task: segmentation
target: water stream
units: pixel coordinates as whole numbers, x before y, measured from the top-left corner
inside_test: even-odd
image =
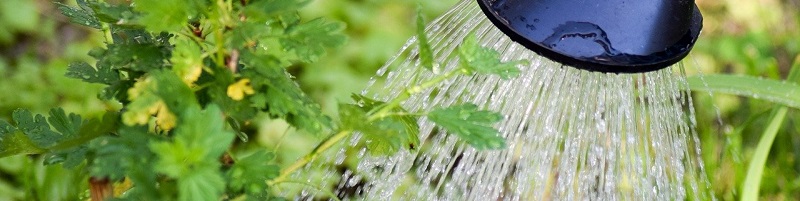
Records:
[[[474,103],[486,109],[502,113],[506,119],[496,125],[509,144],[505,150],[478,151],[458,141],[456,136],[449,135],[424,118],[419,119],[421,144],[418,151],[405,150],[391,157],[373,157],[360,147],[354,146],[358,140],[358,133],[338,150],[330,150],[326,156],[307,166],[305,173],[296,174],[293,179],[332,187],[340,198],[356,200],[707,200],[712,198],[701,160],[698,140],[694,129],[696,124],[686,81],[680,65],[653,72],[634,74],[606,74],[575,69],[543,58],[508,39],[485,18],[473,0],[464,0],[431,24],[427,30],[436,59],[444,70],[453,69],[459,64],[456,49],[466,35],[474,31],[483,45],[500,51],[503,60],[527,59],[531,64],[523,67],[521,76],[511,80],[502,80],[495,76],[461,76],[412,97],[401,106],[411,111],[427,111],[432,108],[466,102]],[[412,77],[418,76],[421,82],[432,77],[432,73],[418,66],[416,44],[413,37],[394,59],[390,60],[378,73],[364,94],[378,99],[387,100],[399,94],[405,87],[414,85]],[[304,189],[297,200],[329,199],[315,189]],[[322,174],[312,174],[313,170],[323,169]]]

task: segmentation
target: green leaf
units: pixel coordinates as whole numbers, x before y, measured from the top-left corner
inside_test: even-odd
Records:
[[[459,49],[460,62],[462,66],[467,72],[467,74],[471,74],[474,72],[481,74],[486,74],[497,75],[504,79],[510,79],[519,76],[520,70],[516,67],[519,65],[527,65],[527,61],[523,60],[504,62],[500,61],[500,54],[493,49],[480,46],[474,33],[470,33],[464,40],[458,49]]]
[[[473,104],[452,106],[447,108],[439,108],[432,111],[427,115],[429,119],[449,132],[458,136],[464,141],[477,149],[500,149],[505,147],[505,141],[497,130],[492,127],[492,124],[496,123],[502,120],[502,115],[490,111],[478,110],[477,106]]]
[[[110,85],[120,80],[119,73],[110,68],[102,68],[96,69],[91,66],[85,62],[76,62],[70,64],[66,73],[65,76],[82,80],[89,83],[100,83]]]
[[[50,110],[50,115],[47,119],[50,124],[54,128],[59,132],[66,138],[70,137],[77,136],[83,122],[80,116],[71,112],[68,116],[62,108],[55,108]]]
[[[800,109],[800,85],[790,82],[766,79],[749,76],[729,75],[719,75],[714,75],[694,76],[687,78],[690,89],[696,91],[706,91],[731,94],[769,101],[798,109]]]
[[[98,20],[103,22],[110,23],[119,26],[130,24],[136,16],[134,13],[133,9],[130,5],[126,4],[109,4],[102,2],[91,1],[88,5],[94,12]]]
[[[83,8],[84,7],[78,8],[73,7],[60,3],[56,2],[56,4],[61,13],[69,18],[72,23],[78,24],[89,27],[97,29],[102,29],[100,22],[94,15],[93,11],[89,9]]]
[[[264,108],[272,117],[285,119],[289,123],[296,127],[310,132],[316,134],[322,133],[322,131],[332,127],[332,123],[330,118],[322,113],[319,105],[310,99],[291,78],[292,76],[285,71],[285,69],[272,65],[271,60],[258,57],[258,56],[249,55],[242,58],[246,61],[247,67],[241,73],[244,77],[248,78],[252,81],[251,85],[255,91],[259,91],[264,92],[263,95],[257,95],[255,99],[250,100],[254,107],[260,108]]]
[[[270,39],[270,35],[277,35],[282,34],[280,29],[272,29],[274,28],[263,23],[258,23],[250,21],[246,21],[233,28],[230,32],[224,33],[227,34],[225,38],[233,47],[242,48],[252,48],[256,45],[263,43]]]
[[[169,58],[169,48],[158,44],[150,43],[146,43],[139,44],[112,44],[108,45],[108,49],[106,54],[101,62],[108,62],[113,69],[128,69],[143,72],[164,68],[166,62]],[[101,72],[107,71],[106,69],[98,67]]]
[[[419,56],[421,65],[430,71],[436,72],[434,69],[434,61],[433,52],[429,43],[428,37],[425,31],[425,21],[423,17],[421,7],[418,7],[417,12],[416,26],[417,30],[417,38],[419,46]]]
[[[188,24],[189,19],[199,18],[207,9],[206,6],[206,0],[134,0],[134,10],[142,13],[142,15],[139,19],[139,22],[149,29],[150,31],[159,32],[179,31]]]
[[[231,188],[236,191],[243,191],[252,196],[266,193],[267,185],[265,181],[275,178],[279,175],[280,167],[271,163],[275,156],[271,153],[263,150],[237,160],[231,169],[227,173]]]
[[[256,0],[251,2],[245,7],[244,12],[246,16],[264,20],[272,16],[278,15],[287,12],[295,12],[299,9],[311,1],[309,0]]]
[[[0,157],[5,156],[21,154],[39,154],[44,153],[44,164],[48,165],[60,163],[64,163],[64,167],[69,168],[77,166],[83,162],[88,151],[86,145],[86,143],[100,136],[107,134],[112,130],[116,129],[118,116],[117,113],[111,112],[107,113],[102,120],[93,119],[88,121],[84,120],[78,115],[70,113],[66,114],[62,108],[55,108],[50,111],[50,116],[46,119],[41,115],[34,116],[25,110],[19,110],[15,112],[15,121],[17,122],[19,129],[4,121],[0,121]],[[50,125],[58,131],[58,132],[50,130]]]
[[[152,143],[150,147],[153,152],[157,154],[159,159],[156,163],[155,170],[168,176],[177,179],[180,193],[179,200],[216,200],[221,197],[225,184],[221,174],[217,169],[220,167],[219,159],[233,141],[235,134],[225,129],[225,122],[221,111],[217,106],[211,105],[202,111],[195,107],[190,107],[182,114],[180,123],[176,128],[173,141]]]
[[[781,107],[773,108],[770,120],[768,126],[763,132],[748,167],[747,173],[742,188],[742,200],[758,200],[761,182],[767,160],[769,156],[769,153],[773,146],[779,130],[784,122],[788,112],[788,107]],[[796,57],[794,64],[787,77],[786,82],[792,84],[800,84],[800,55]]]
[[[299,59],[305,62],[313,62],[326,53],[325,48],[331,48],[338,47],[344,44],[346,40],[346,36],[340,33],[344,26],[340,23],[335,23],[325,22],[323,19],[319,18],[308,22],[290,26],[285,30],[286,37],[281,40],[281,44],[285,50],[295,53]]]
[[[119,129],[118,136],[105,136],[91,142],[89,145],[94,152],[95,157],[88,168],[89,172],[92,176],[114,180],[120,180],[127,176],[131,176],[137,180],[151,180],[142,178],[149,177],[155,177],[155,173],[152,169],[152,165],[155,161],[156,155],[152,152],[148,146],[150,142],[156,140],[153,134],[148,133],[146,127],[124,127]],[[141,171],[138,175],[131,172]],[[146,175],[149,171],[152,175]],[[142,183],[136,185],[147,185]]]
[[[43,150],[36,145],[24,134],[15,127],[4,120],[0,119],[0,158],[15,155],[22,154],[26,154],[41,153]]]
[[[179,201],[213,201],[220,200],[224,191],[225,185],[225,180],[215,168],[206,166],[198,168],[186,175],[185,175],[178,179]]]
[[[339,104],[339,111],[343,129],[360,131],[364,136],[364,140],[370,153],[374,155],[390,155],[395,153],[402,148],[407,148],[413,150],[417,147],[420,142],[418,137],[419,129],[417,123],[417,119],[409,114],[402,108],[397,108],[392,110],[393,114],[386,117],[373,120],[369,119],[368,112],[378,107],[385,105],[386,103],[367,98],[363,96],[354,94],[353,99],[360,105],[344,104]]]
[[[7,122],[7,121],[0,119],[0,141],[2,141],[3,137],[15,133],[17,130],[17,128]]]
[[[130,179],[135,186],[124,193],[127,198],[133,198],[136,200],[164,200],[159,197],[159,188],[163,190],[170,188],[156,179],[163,176],[152,170],[156,160],[156,156],[149,148],[149,143],[159,140],[156,136],[149,132],[147,127],[142,126],[140,127],[123,127],[117,130],[118,136],[105,136],[93,141],[89,144],[90,149],[94,151],[94,159],[90,161],[87,169],[92,176],[99,178],[108,178],[113,181],[120,181],[123,179]]]
[[[51,130],[51,129],[44,116],[37,114],[35,117],[30,111],[23,109],[17,109],[12,114],[13,118],[17,125],[18,129],[22,131],[37,147],[42,148],[50,147],[56,144],[63,136]]]
[[[742,187],[742,200],[758,200],[758,196],[762,177],[768,156],[778,132],[783,123],[789,109],[785,107],[781,107],[773,110],[769,124],[762,134],[747,170],[746,178]]]
[[[50,148],[49,152],[45,154],[45,165],[50,164],[63,163],[63,167],[68,168],[72,168],[78,166],[86,159],[86,155],[91,151],[88,148],[87,144],[97,138],[118,130],[119,122],[119,113],[115,112],[108,112],[100,119],[95,119],[80,121],[80,116],[73,114],[66,115],[60,108],[51,110],[48,120],[57,130],[66,136],[65,138],[56,145]]]
[[[60,151],[45,154],[44,159],[44,165],[62,164],[64,168],[73,168],[83,163],[84,160],[88,151],[87,146],[82,144],[76,147]]]

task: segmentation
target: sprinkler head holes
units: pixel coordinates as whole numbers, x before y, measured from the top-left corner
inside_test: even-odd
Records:
[[[702,28],[702,17],[693,0],[477,0],[482,10],[491,22],[514,41],[547,58],[563,64],[585,70],[612,73],[634,73],[658,70],[674,64],[684,58],[692,48]]]

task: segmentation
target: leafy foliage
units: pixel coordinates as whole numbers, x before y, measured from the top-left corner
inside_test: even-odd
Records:
[[[232,183],[231,183],[230,188],[235,191],[243,191],[252,196],[257,197],[263,197],[268,193],[264,190],[267,188],[265,181],[272,179],[278,176],[279,172],[279,167],[268,162],[273,160],[275,156],[272,153],[262,150],[240,159],[227,172],[226,175]]]
[[[423,67],[431,71],[436,71],[439,69],[434,69],[434,63],[433,52],[429,43],[427,35],[425,31],[425,21],[421,13],[421,9],[418,9],[417,12],[416,26],[417,30],[417,35],[419,46],[419,56],[421,64]]]
[[[187,19],[196,19],[200,17],[202,11],[207,10],[207,1],[203,0],[136,0],[134,10],[143,13],[137,21],[154,32],[167,31],[178,31],[184,27],[187,23]]]
[[[295,54],[305,62],[312,62],[317,60],[321,55],[325,54],[325,48],[332,47],[337,47],[341,45],[345,42],[345,36],[338,34],[328,34],[331,33],[336,33],[342,30],[343,26],[338,23],[326,23],[323,19],[319,18],[308,22],[300,24],[294,24],[287,27],[285,31],[286,37],[280,40],[281,43],[286,50]]]
[[[251,86],[256,91],[262,91],[263,93],[253,95],[249,100],[251,105],[257,108],[267,110],[271,116],[285,119],[290,123],[298,127],[314,133],[321,133],[323,130],[332,126],[331,119],[320,112],[319,105],[313,102],[299,87],[291,78],[291,76],[284,69],[274,66],[270,66],[269,61],[259,60],[252,60],[246,63],[246,68],[242,71],[242,75],[252,81]]]
[[[68,6],[60,3],[55,3],[58,5],[58,9],[66,16],[70,18],[70,21],[74,23],[79,24],[97,29],[101,29],[101,25],[99,20],[94,16],[94,12],[90,9],[86,7],[86,1],[79,0],[80,7],[78,8]]]
[[[477,106],[473,104],[460,105],[437,109],[432,111],[428,115],[429,119],[448,131],[457,135],[467,143],[478,149],[497,149],[505,147],[505,140],[501,137],[496,129],[492,128],[492,124],[499,122],[502,118],[501,114],[483,110],[478,110]]]
[[[120,77],[118,73],[113,71],[111,68],[106,68],[96,69],[87,63],[83,62],[77,62],[69,65],[69,70],[66,75],[68,77],[79,79],[89,83],[98,83],[110,85],[120,80]]]
[[[221,197],[225,189],[226,184],[222,174],[218,171],[220,165],[219,159],[234,139],[235,134],[224,129],[224,122],[221,118],[222,114],[218,107],[211,105],[205,111],[201,111],[197,108],[190,108],[182,115],[181,123],[175,131],[174,138],[171,142],[165,141],[151,144],[150,148],[159,158],[155,166],[155,170],[177,180],[178,190],[178,200],[201,200]]]
[[[497,75],[504,79],[508,79],[520,75],[520,70],[515,66],[527,64],[527,61],[521,61],[503,62],[500,60],[499,53],[493,49],[485,48],[480,46],[474,33],[470,33],[464,40],[459,49],[459,53],[462,65],[468,74],[474,72],[484,74],[490,74]]]
[[[343,129],[347,129],[359,131],[363,134],[370,153],[376,155],[391,155],[404,148],[413,150],[419,145],[420,141],[418,136],[419,132],[419,128],[415,117],[407,115],[405,110],[401,108],[396,108],[390,111],[397,114],[399,114],[375,120],[370,120],[368,113],[377,107],[384,105],[385,103],[354,94],[353,99],[360,105],[346,104],[339,104],[340,117]]]
[[[354,95],[355,104],[341,104],[338,123],[322,113],[320,107],[301,89],[287,69],[294,65],[317,61],[331,48],[341,47],[347,40],[342,33],[343,24],[322,19],[303,21],[296,11],[310,1],[303,0],[208,1],[204,0],[138,0],[124,2],[89,0],[78,0],[78,7],[57,4],[60,11],[74,23],[101,30],[106,38],[105,46],[92,49],[89,54],[97,63],[77,62],[69,64],[65,76],[106,87],[97,97],[105,101],[121,103],[122,109],[110,109],[103,118],[87,120],[58,108],[51,110],[48,117],[25,110],[14,111],[12,123],[0,120],[0,156],[31,154],[41,154],[46,165],[61,164],[67,168],[82,168],[95,180],[106,180],[122,186],[116,198],[124,200],[209,200],[230,199],[267,200],[276,199],[274,185],[280,184],[289,175],[353,132],[364,133],[364,144],[373,155],[389,155],[404,149],[416,150],[420,143],[417,120],[423,113],[409,112],[399,105],[413,94],[405,94],[385,102]],[[247,146],[247,140],[259,115],[286,121],[294,127],[317,135],[333,131],[338,132],[324,141],[310,154],[283,170],[275,164],[275,153]],[[430,114],[444,119],[442,126],[461,136],[468,144],[496,148],[504,141],[486,135],[485,129],[491,122],[478,118],[459,119],[435,112]],[[470,70],[480,73],[492,72],[507,78],[512,77],[515,64],[494,61],[489,63],[472,62],[463,68],[429,81],[427,85],[411,86],[418,89],[431,87],[449,77]],[[424,62],[427,69],[435,71],[434,55],[424,35],[424,22],[420,17],[418,21]],[[475,43],[461,58],[482,59],[498,54]],[[452,126],[459,120],[471,123],[465,128]],[[473,142],[477,139],[489,139],[490,145]],[[482,111],[467,111],[477,116],[490,114]]]

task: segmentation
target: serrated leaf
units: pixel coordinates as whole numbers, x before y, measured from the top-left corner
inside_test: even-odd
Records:
[[[465,104],[443,108],[439,108],[432,111],[427,115],[429,119],[450,133],[458,136],[468,144],[477,149],[499,149],[505,147],[505,140],[500,136],[498,131],[491,126],[503,119],[501,114],[489,111],[479,110],[477,106],[473,104]]]
[[[153,152],[157,154],[159,158],[155,166],[155,170],[178,180],[179,200],[217,200],[224,190],[225,183],[218,169],[220,165],[219,159],[233,141],[235,134],[225,129],[225,122],[220,109],[216,106],[211,105],[202,111],[195,107],[188,108],[181,116],[181,122],[175,131],[174,141],[153,143],[150,146]]]
[[[70,168],[81,164],[84,160],[87,150],[84,144],[100,136],[107,134],[117,126],[116,121],[119,116],[112,112],[106,114],[102,121],[94,119],[87,121],[83,120],[79,115],[71,113],[67,115],[62,108],[56,108],[50,110],[50,116],[46,119],[41,115],[32,116],[27,110],[19,110],[15,112],[14,117],[19,129],[4,121],[0,121],[0,156],[4,156],[20,154],[39,154],[44,153],[44,164],[47,165],[59,163],[64,163],[64,167]],[[59,132],[50,131],[50,125]]]
[[[93,83],[100,83],[109,85],[114,83],[120,80],[119,74],[115,71],[110,68],[104,68],[96,69],[85,62],[76,62],[70,64],[65,75],[65,76],[73,78],[80,79],[86,82]]]
[[[77,136],[83,122],[80,116],[71,112],[68,116],[62,108],[55,108],[51,109],[49,113],[50,115],[47,119],[51,126],[56,129],[56,131],[60,132],[64,137],[70,137]]]
[[[126,197],[142,200],[159,200],[164,198],[158,198],[159,194],[157,187],[159,184],[157,178],[161,176],[155,171],[153,171],[153,165],[156,159],[156,155],[152,153],[148,145],[152,142],[157,140],[156,136],[147,132],[147,127],[122,127],[117,132],[119,136],[108,136],[99,138],[93,141],[89,145],[94,152],[94,158],[86,168],[92,176],[99,178],[108,178],[113,181],[121,181],[123,178],[130,179],[136,187],[125,192]]]
[[[251,2],[245,7],[244,12],[248,17],[253,17],[261,20],[265,20],[271,16],[277,15],[281,14],[285,12],[294,12],[309,2],[311,0],[260,0]]]
[[[88,169],[92,176],[108,178],[112,180],[119,180],[130,174],[128,172],[144,166],[151,170],[150,166],[155,158],[155,155],[150,150],[148,146],[150,142],[154,138],[153,135],[147,133],[147,127],[123,127],[118,132],[119,136],[107,136],[91,142],[90,145],[94,151],[95,157]]]
[[[178,31],[188,24],[188,20],[190,19],[199,17],[203,11],[207,10],[205,0],[134,0],[135,10],[143,14],[139,19],[139,22],[153,32],[161,32]]]
[[[218,165],[218,159],[229,146],[236,135],[224,129],[224,122],[221,111],[214,105],[208,107],[205,111],[199,111],[195,109],[190,109],[182,115],[182,121],[175,131],[175,141],[156,143],[151,146],[154,152],[158,154],[161,159],[158,164],[158,170],[172,177],[179,177],[190,172],[198,165]]]
[[[13,155],[39,153],[43,150],[32,143],[29,138],[15,127],[4,120],[0,119],[0,158]]]
[[[520,70],[516,67],[519,65],[526,65],[527,61],[523,60],[504,62],[500,61],[500,54],[494,49],[483,47],[479,44],[475,35],[471,32],[464,40],[458,49],[460,58],[460,62],[463,68],[467,70],[467,74],[475,73],[497,75],[504,79],[510,79],[519,76]]]
[[[127,25],[135,18],[135,14],[132,7],[128,4],[108,4],[103,2],[99,2],[92,1],[88,5],[94,12],[98,20],[102,22],[111,23],[118,26]]]
[[[178,190],[179,192],[178,201],[198,201],[207,200],[209,201],[220,200],[225,188],[225,181],[216,169],[209,167],[202,167],[178,179]]]
[[[169,51],[166,47],[156,44],[147,42],[140,44],[112,44],[108,45],[108,49],[102,60],[98,62],[107,62],[109,68],[116,69],[128,69],[143,72],[160,69],[164,68],[165,61],[169,60]],[[97,68],[101,68],[99,64]]]
[[[286,29],[286,37],[281,39],[281,44],[285,50],[295,53],[300,60],[306,62],[313,62],[326,53],[326,48],[331,48],[338,47],[344,44],[347,37],[341,33],[343,26],[341,23],[337,23],[325,22],[323,19],[319,18],[308,22],[291,26]]]
[[[89,151],[87,143],[97,138],[108,134],[117,130],[118,126],[119,114],[115,112],[108,112],[100,119],[94,119],[81,121],[80,115],[72,114],[66,115],[60,108],[51,110],[48,120],[56,129],[67,137],[51,149],[45,156],[45,164],[49,164],[62,163],[64,168],[72,168],[82,164],[86,156]]]
[[[417,30],[417,39],[419,46],[418,45],[419,51],[419,56],[420,62],[422,66],[430,71],[436,72],[434,68],[434,61],[433,52],[429,43],[428,37],[425,31],[425,21],[421,12],[421,8],[417,8],[417,13],[416,26]]]
[[[12,113],[13,118],[17,125],[18,129],[22,131],[37,147],[42,148],[50,147],[56,144],[63,136],[51,130],[49,125],[46,120],[44,116],[38,114],[34,116],[30,111],[22,109],[17,109]]]
[[[231,188],[236,191],[243,191],[250,195],[254,195],[266,193],[267,188],[266,181],[274,178],[279,175],[280,167],[271,163],[274,158],[274,154],[266,151],[259,151],[248,156],[239,159],[226,174],[229,179]]]
[[[370,120],[367,113],[377,107],[384,105],[385,103],[354,94],[353,97],[359,105],[345,104],[339,104],[339,111],[343,129],[355,130],[361,132],[364,136],[364,140],[370,153],[374,155],[390,155],[395,153],[402,148],[415,149],[420,142],[418,137],[419,129],[416,120],[413,116],[405,115],[395,115],[374,120]],[[406,113],[401,107],[391,112]]]
[[[283,118],[289,123],[296,127],[310,132],[316,134],[322,133],[323,130],[331,128],[332,124],[331,119],[322,113],[319,105],[311,100],[299,87],[291,78],[291,75],[287,73],[284,69],[273,65],[269,65],[271,61],[265,61],[257,56],[250,55],[243,57],[247,63],[247,68],[243,69],[242,75],[252,81],[251,86],[256,91],[264,92],[264,95],[250,102],[256,107],[264,107],[272,117]],[[266,101],[266,105],[256,105],[261,103]]]
[[[6,121],[1,119],[0,120],[0,141],[2,140],[5,135],[9,135],[12,134],[18,130],[12,125]]]
[[[85,8],[77,8],[73,7],[60,3],[56,3],[61,13],[69,18],[71,22],[85,26],[97,29],[102,29],[100,22],[94,15],[92,11]]]
[[[230,32],[226,32],[226,40],[234,47],[241,47],[252,48],[260,43],[263,43],[265,39],[269,39],[269,35],[275,35],[282,34],[278,30],[274,30],[271,26],[266,25],[263,23],[259,23],[253,22],[248,20],[248,21],[241,23],[237,26],[233,28]]]

